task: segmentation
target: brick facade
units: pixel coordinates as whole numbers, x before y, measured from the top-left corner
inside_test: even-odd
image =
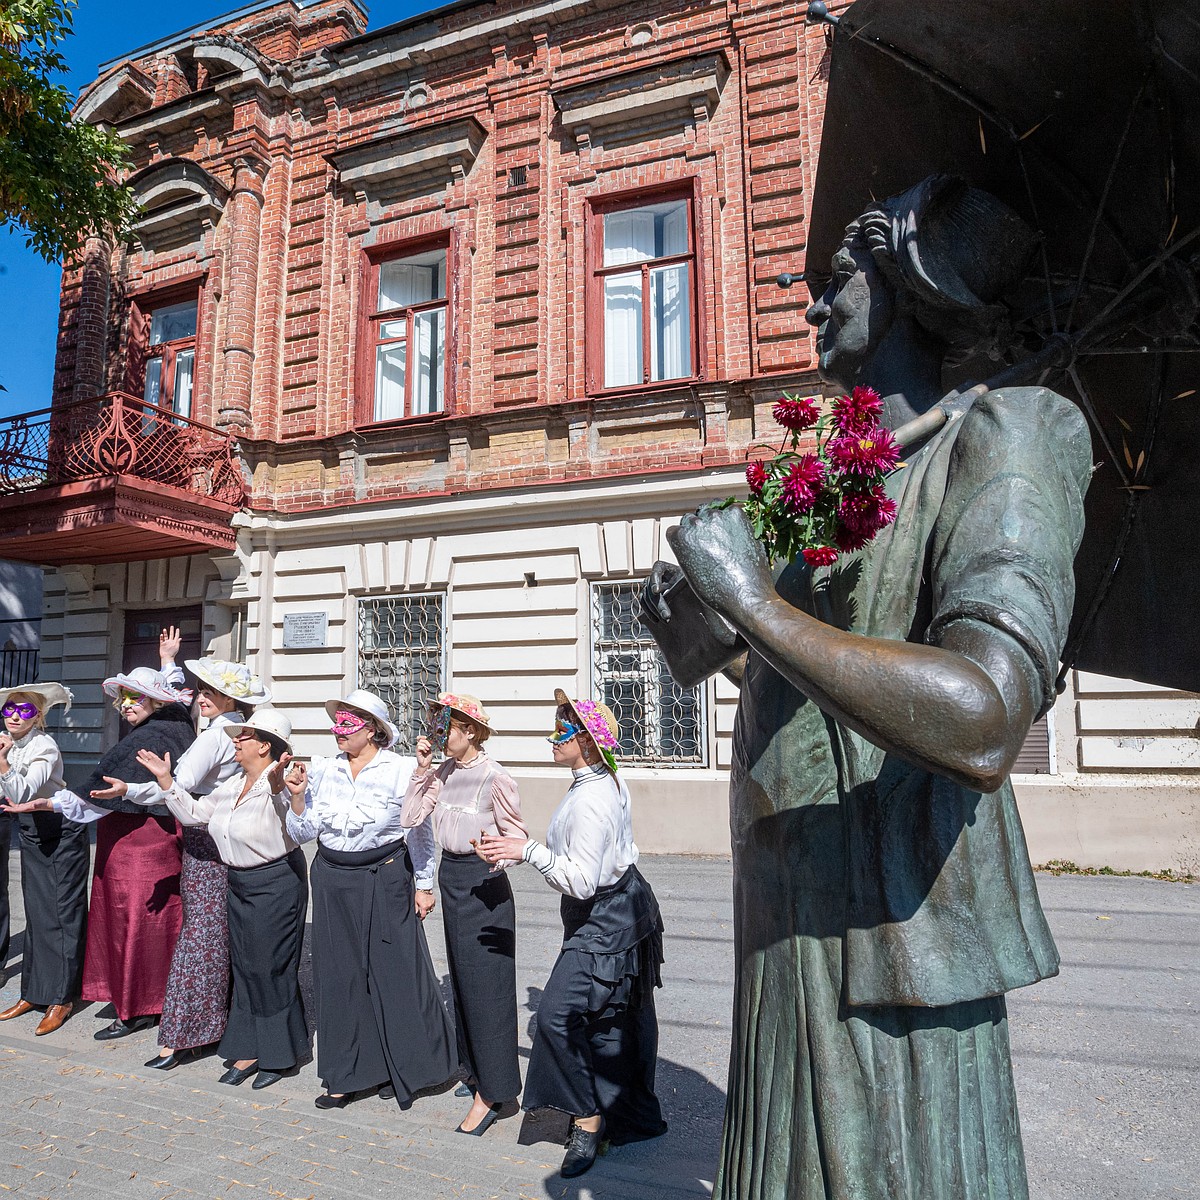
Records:
[[[778,272],[801,267],[821,113],[825,40],[801,23],[796,5],[776,3],[669,5],[648,22],[640,5],[616,3],[464,4],[364,36],[365,14],[349,3],[266,4],[111,66],[80,101],[88,119],[111,121],[131,144],[137,182],[183,160],[204,169],[224,198],[218,214],[166,241],[147,239],[102,255],[91,242],[82,263],[65,271],[55,397],[134,387],[129,371],[132,301],[183,280],[200,281],[193,416],[238,430],[254,482],[252,508],[293,512],[422,494],[434,495],[725,465],[742,461],[755,438],[776,436],[768,408],[782,387],[812,382],[812,343],[802,317],[807,296],[776,287]],[[698,370],[690,381],[599,393],[589,382],[589,213],[596,200],[681,184],[694,197]],[[430,237],[442,238],[450,251],[447,411],[379,425],[363,422],[365,275],[369,252]],[[379,185],[346,182],[343,164],[375,143],[436,147],[445,130],[478,129],[474,157],[437,161]]]

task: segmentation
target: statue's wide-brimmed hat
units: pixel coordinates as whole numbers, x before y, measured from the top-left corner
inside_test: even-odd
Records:
[[[179,691],[170,684],[162,672],[149,667],[138,667],[127,673],[120,673],[103,681],[102,688],[106,695],[115,698],[122,689],[153,699],[168,703],[173,702],[190,703],[190,693]]]
[[[432,710],[448,708],[462,716],[467,718],[490,731],[495,732],[489,714],[477,697],[462,693],[443,692],[438,694],[437,698],[428,702],[428,707]]]
[[[400,739],[400,731],[390,718],[386,703],[378,696],[365,689],[357,689],[344,698],[326,700],[325,707],[330,719],[336,719],[336,714],[339,709],[350,709],[370,717],[386,730],[389,739],[386,748],[390,748]]]
[[[228,723],[221,726],[231,739],[235,739],[244,729],[271,735],[283,743],[288,753],[291,752],[290,739],[292,731],[292,723],[285,713],[273,708],[263,707],[258,709],[241,723]]]
[[[244,664],[213,658],[199,660],[185,660],[185,666],[199,681],[202,685],[244,704],[253,706],[268,703],[271,699],[271,692],[263,684],[260,678],[249,670]]]
[[[566,706],[575,718],[575,723],[583,727],[591,737],[609,769],[615,773],[618,768],[616,753],[619,748],[619,725],[610,708],[602,702],[589,699],[572,699],[559,687],[554,693],[557,706]]]
[[[0,705],[6,704],[12,695],[25,695],[33,697],[40,701],[38,708],[41,713],[58,704],[64,705],[64,712],[70,709],[73,697],[69,689],[58,683],[51,682],[47,683],[32,683],[10,688],[0,689]]]

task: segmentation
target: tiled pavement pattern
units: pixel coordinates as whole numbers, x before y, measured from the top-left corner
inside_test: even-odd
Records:
[[[373,1096],[331,1113],[315,1110],[311,1099],[320,1090],[312,1064],[262,1093],[217,1085],[220,1064],[213,1057],[163,1075],[139,1067],[155,1051],[153,1031],[105,1044],[92,1040],[101,1008],[92,1004],[51,1037],[35,1039],[33,1015],[0,1026],[0,1194],[92,1200],[211,1197],[430,1200],[491,1197],[661,1200],[708,1195],[715,1161],[728,1050],[732,937],[729,863],[707,859],[653,858],[642,863],[662,902],[669,933],[664,991],[658,994],[662,1035],[659,1083],[671,1131],[656,1142],[614,1150],[580,1181],[559,1180],[562,1127],[554,1120],[513,1117],[476,1140],[452,1132],[467,1105],[449,1092],[418,1099],[406,1113]],[[1041,1200],[1100,1200],[1200,1194],[1197,1117],[1200,1107],[1200,1038],[1196,1029],[1200,888],[1138,880],[1041,878],[1040,887],[1064,957],[1064,976],[1011,998],[1012,1027],[1033,1196]],[[528,1056],[529,1019],[556,951],[557,899],[532,871],[511,871],[517,896],[522,1055]],[[445,969],[437,913],[429,926],[435,966]],[[17,997],[14,977],[0,993],[5,1007]],[[9,969],[19,961],[19,939]]]

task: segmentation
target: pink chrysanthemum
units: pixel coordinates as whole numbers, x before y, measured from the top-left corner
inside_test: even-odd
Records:
[[[840,554],[836,548],[829,546],[820,546],[803,549],[802,553],[805,560],[811,567],[832,566],[837,560]]]
[[[882,400],[874,389],[860,386],[853,389],[851,393],[835,400],[832,408],[834,425],[842,432],[848,434],[856,434],[870,431],[877,425],[883,410]]]
[[[847,435],[833,439],[828,443],[827,452],[833,465],[848,475],[864,476],[892,471],[899,461],[900,448],[888,430],[878,427],[868,432]]]
[[[779,425],[794,432],[801,432],[817,424],[820,414],[819,406],[811,398],[784,398],[773,405],[772,414]]]
[[[751,461],[746,468],[746,477],[751,495],[756,498],[760,497],[767,479],[767,471],[763,463],[759,461]]]
[[[809,510],[816,500],[825,478],[825,464],[814,455],[809,454],[792,463],[781,490],[782,502],[795,513],[800,514]]]

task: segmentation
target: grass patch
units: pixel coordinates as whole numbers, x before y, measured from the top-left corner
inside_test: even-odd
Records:
[[[1119,870],[1106,866],[1099,867],[1081,866],[1070,860],[1052,859],[1045,863],[1036,865],[1034,869],[1057,876],[1062,875],[1127,877],[1148,878],[1167,882],[1184,883],[1200,883],[1200,876],[1189,873],[1182,873],[1169,869],[1158,871],[1141,871]]]

